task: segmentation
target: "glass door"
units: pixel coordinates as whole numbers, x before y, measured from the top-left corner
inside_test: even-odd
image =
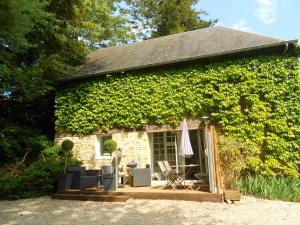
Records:
[[[189,134],[191,145],[193,150],[193,154],[191,157],[187,158],[185,158],[185,164],[187,165],[192,164],[199,165],[199,166],[191,168],[189,174],[189,176],[185,178],[187,179],[191,179],[191,180],[195,179],[194,174],[197,173],[201,172],[201,173],[205,172],[205,158],[203,142],[201,137],[203,134],[202,130],[189,130]]]
[[[152,133],[152,163],[153,173],[154,179],[161,180],[163,179],[160,168],[159,167],[157,161],[168,161],[171,167],[176,165],[176,151],[175,147],[176,143],[176,137],[175,139],[176,133],[174,132],[158,132],[156,133]]]
[[[152,144],[151,142],[152,156],[153,179],[158,180],[162,180],[163,178],[161,171],[158,165],[157,161],[168,161],[171,166],[176,166],[176,151],[175,147],[177,143],[177,150],[179,151],[180,142],[181,136],[181,131],[176,132],[160,132],[152,133],[151,136]],[[178,155],[178,164],[181,165],[186,164],[184,165],[195,164],[200,166],[189,169],[190,176],[187,176],[186,179],[195,179],[194,174],[199,172],[206,173],[206,157],[204,151],[204,145],[202,137],[204,132],[201,130],[190,130],[189,133],[191,143],[194,154],[188,158]]]

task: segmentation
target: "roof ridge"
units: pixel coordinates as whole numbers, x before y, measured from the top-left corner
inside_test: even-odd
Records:
[[[171,35],[172,37],[177,36],[186,35],[186,34],[198,31],[199,33],[199,30],[205,30],[219,28],[223,27],[221,26],[212,26],[210,27],[202,28],[189,31],[182,32],[174,34],[171,34],[159,37],[152,38],[144,40],[138,41],[132,43],[117,45],[104,48],[100,48],[95,50],[90,53],[91,54],[95,52],[97,52],[104,49],[110,49],[114,48],[130,46],[142,43],[146,43],[151,41],[165,39],[165,38],[169,38]]]
[[[131,43],[118,45],[112,46],[105,48],[100,48],[93,51],[87,55],[97,53],[105,49],[122,48],[124,47],[138,45],[143,44],[154,41],[161,40],[168,38],[170,38],[170,36],[174,37],[179,36],[186,35],[190,33],[208,30],[219,29],[227,29],[235,32],[246,33],[252,35],[257,35],[261,37],[275,39],[279,41],[287,41],[287,40],[276,38],[258,33],[254,32],[250,32],[239,30],[234,29],[230,27],[217,25],[218,26],[214,26],[203,28],[193,30],[179,33],[167,35],[159,37],[138,41]]]

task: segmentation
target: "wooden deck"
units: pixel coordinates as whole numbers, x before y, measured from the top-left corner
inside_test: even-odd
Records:
[[[223,195],[221,194],[205,192],[190,190],[167,190],[160,187],[133,187],[127,186],[124,188],[119,188],[117,192],[106,192],[102,190],[90,189],[82,190],[78,190],[72,189],[59,193],[55,194],[51,197],[55,199],[76,200],[88,200],[97,201],[118,202],[122,202],[126,201],[130,198],[137,199],[153,199],[176,200],[194,201],[201,202],[223,202]]]

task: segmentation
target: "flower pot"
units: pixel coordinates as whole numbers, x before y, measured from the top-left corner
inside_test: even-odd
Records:
[[[70,174],[66,173],[68,174],[59,174],[57,177],[57,191],[63,191],[71,188],[73,175],[74,174]]]
[[[127,167],[127,169],[126,169],[128,173],[131,173],[132,170],[136,168],[137,167]]]

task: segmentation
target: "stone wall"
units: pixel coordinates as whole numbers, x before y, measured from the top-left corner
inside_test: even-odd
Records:
[[[126,166],[128,162],[133,161],[137,162],[139,168],[145,168],[147,164],[151,165],[151,161],[150,146],[148,136],[146,132],[141,131],[139,132],[132,132],[112,133],[112,139],[116,141],[118,145],[118,148],[122,149],[123,156],[120,162],[120,167],[123,167],[124,170],[126,170]],[[96,168],[97,169],[101,168],[102,165],[112,165],[112,159],[96,159],[96,153],[97,135],[95,134],[81,137],[77,136],[72,136],[68,134],[61,134],[56,137],[56,143],[58,144],[62,142],[63,140],[68,139],[72,140],[74,142],[74,146],[73,153],[76,158],[83,161],[83,165],[90,169]]]
[[[126,169],[126,166],[128,162],[133,161],[137,162],[139,168],[145,168],[147,164],[151,165],[151,158],[149,141],[148,136],[146,132],[128,132],[130,133],[123,132],[125,133],[121,133],[113,134],[113,138],[118,144],[118,148],[119,146],[122,150],[124,157],[123,156],[120,164],[123,165],[124,169]]]

